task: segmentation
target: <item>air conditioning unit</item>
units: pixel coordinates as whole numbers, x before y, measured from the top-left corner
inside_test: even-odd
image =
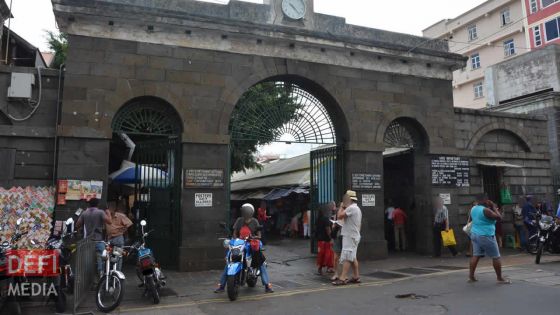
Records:
[[[32,87],[35,83],[35,75],[30,73],[12,73],[11,78],[11,84],[8,90],[8,97],[11,98],[32,99]]]

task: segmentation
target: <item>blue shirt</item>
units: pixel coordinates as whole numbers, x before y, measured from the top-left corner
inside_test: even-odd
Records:
[[[484,211],[485,207],[479,205],[472,208],[471,211],[472,224],[471,233],[481,236],[495,236],[495,228],[496,220],[488,218],[484,215]]]
[[[523,206],[522,211],[523,219],[526,224],[530,224],[531,220],[533,220],[535,217],[536,212],[537,212],[535,207],[529,203],[528,202]]]

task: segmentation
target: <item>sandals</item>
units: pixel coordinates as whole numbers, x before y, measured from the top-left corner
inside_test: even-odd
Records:
[[[497,283],[499,285],[508,285],[512,283],[510,280],[498,280]]]
[[[359,284],[361,283],[361,279],[359,278],[351,278],[349,282],[353,284]]]
[[[335,286],[342,286],[347,285],[349,284],[349,280],[348,279],[344,280],[341,280],[339,279],[331,283]]]

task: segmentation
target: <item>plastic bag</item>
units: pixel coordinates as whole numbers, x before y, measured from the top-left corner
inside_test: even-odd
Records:
[[[441,232],[443,244],[446,247],[450,246],[454,246],[457,244],[455,238],[453,229],[449,229],[448,231],[443,231]]]

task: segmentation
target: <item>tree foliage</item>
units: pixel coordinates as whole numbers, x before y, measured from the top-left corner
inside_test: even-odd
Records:
[[[280,136],[279,129],[285,124],[293,119],[297,119],[297,111],[300,106],[296,101],[292,93],[292,88],[284,83],[274,82],[265,82],[256,85],[249,89],[241,98],[233,111],[230,126],[230,133],[232,137],[230,154],[231,166],[231,172],[244,172],[249,169],[259,169],[262,167],[257,163],[256,156],[259,146],[268,144],[274,142]],[[281,114],[271,115],[272,112]]]
[[[46,37],[49,48],[54,54],[54,59],[50,66],[52,68],[60,68],[61,65],[65,63],[67,54],[68,46],[67,35],[64,33],[60,33],[56,34],[51,31],[46,31]]]

